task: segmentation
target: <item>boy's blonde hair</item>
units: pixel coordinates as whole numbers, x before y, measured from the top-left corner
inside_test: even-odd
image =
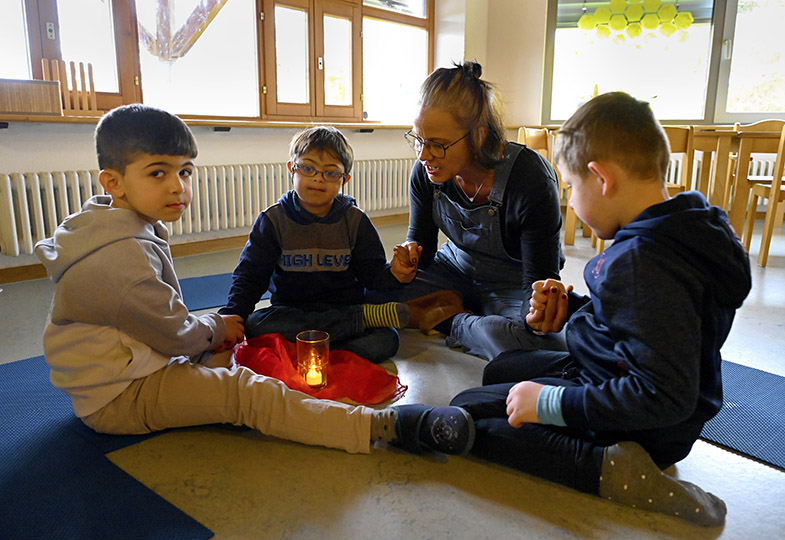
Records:
[[[318,150],[332,154],[339,159],[344,168],[344,174],[350,173],[353,163],[353,150],[344,136],[339,130],[331,126],[317,126],[306,129],[295,134],[291,141],[289,151],[289,158],[292,163],[295,163],[297,158],[303,154],[313,150]]]
[[[613,161],[635,178],[642,179],[657,178],[664,182],[670,156],[668,139],[647,102],[641,101],[623,92],[611,92],[597,96],[579,108],[557,132],[555,144],[555,162],[582,178],[588,175],[588,163],[595,161]]]

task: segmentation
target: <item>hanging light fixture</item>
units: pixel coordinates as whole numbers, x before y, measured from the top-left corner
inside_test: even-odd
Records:
[[[625,36],[633,39],[642,35],[646,31],[653,32],[657,31],[664,36],[670,36],[679,31],[685,31],[693,24],[694,20],[692,13],[688,11],[681,11],[678,2],[664,2],[660,0],[611,0],[605,5],[598,6],[591,14],[587,9],[585,0],[582,7],[582,14],[577,23],[578,28],[587,32],[594,31],[599,37],[606,38],[613,36],[617,41],[624,41]]]

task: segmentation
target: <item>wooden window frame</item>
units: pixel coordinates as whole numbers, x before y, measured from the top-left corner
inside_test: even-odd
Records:
[[[361,0],[254,0],[257,13],[257,44],[259,99],[259,116],[241,118],[251,120],[285,120],[297,122],[327,121],[346,122],[363,122],[363,86],[362,25],[365,17],[394,22],[425,29],[428,37],[428,72],[433,70],[435,0],[427,0],[426,17],[420,18],[382,9],[364,6]],[[280,103],[276,101],[275,44],[274,9],[276,4],[305,10],[308,14],[309,58],[309,104]],[[110,0],[113,18],[119,92],[96,92],[98,109],[107,111],[120,105],[143,102],[136,12],[133,0]],[[352,104],[345,106],[327,105],[324,101],[324,71],[317,70],[317,59],[324,54],[323,33],[323,17],[331,15],[352,20]],[[36,79],[43,79],[42,58],[63,60],[60,48],[57,3],[64,0],[23,0],[25,4],[27,30],[32,76]],[[46,39],[46,21],[55,23],[56,32],[54,40]],[[185,112],[185,118],[223,118]]]

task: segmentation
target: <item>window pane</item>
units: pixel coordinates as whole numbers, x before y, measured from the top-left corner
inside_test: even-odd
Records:
[[[166,3],[160,3],[156,0],[136,0],[137,9],[143,98],[146,104],[160,107],[175,113],[220,116],[259,116],[259,110],[254,0],[233,0],[224,4],[197,0],[180,0],[168,3],[170,10],[165,9]]]
[[[427,74],[428,64],[427,32],[423,29],[364,17],[363,24],[363,75],[364,113],[367,119],[384,122],[406,124],[411,123],[415,118],[419,89]]]
[[[421,18],[425,18],[426,14],[426,0],[364,0],[363,3],[366,6],[384,9],[401,13]]]
[[[727,101],[727,112],[785,112],[785,40],[782,35],[785,18],[785,0],[739,0],[738,4]]]
[[[58,4],[58,13],[62,59],[67,62],[73,61],[92,64],[95,87],[96,91],[115,92],[119,91],[112,17],[112,2],[104,0],[60,0]]]
[[[0,21],[4,21],[0,27],[0,50],[4,51],[0,57],[0,78],[21,79],[30,79],[31,75],[29,67],[30,63],[27,42],[25,17],[24,13],[23,0],[6,0],[0,4]]]
[[[676,14],[675,4],[663,3],[658,13],[647,13],[643,4],[623,4],[628,11],[634,5],[637,12],[630,15],[631,23],[624,14],[614,23],[607,19],[613,15],[608,8],[605,16],[597,16],[591,9],[586,14],[597,18],[579,28],[578,23],[581,17],[580,4],[559,0],[555,41],[550,119],[554,121],[566,119],[583,103],[592,97],[595,90],[600,93],[621,90],[650,103],[658,119],[703,119],[705,98],[707,90],[711,40],[711,9],[704,7],[692,23],[682,30],[674,24],[672,14],[664,24],[662,10],[668,4]],[[682,10],[691,4],[681,1]]]
[[[352,105],[352,23],[348,19],[331,16],[324,16],[324,56],[325,105]]]
[[[280,6],[276,6],[275,11],[276,78],[277,90],[277,102],[309,104],[309,73],[308,66],[309,56],[308,49],[309,45],[308,36],[308,14],[304,11]]]

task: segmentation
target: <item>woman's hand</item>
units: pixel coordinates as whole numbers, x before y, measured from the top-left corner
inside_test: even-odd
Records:
[[[510,389],[506,402],[507,406],[508,423],[515,428],[519,428],[525,423],[539,423],[536,412],[539,393],[544,385],[528,381],[524,381],[517,384]]]
[[[402,283],[408,283],[414,280],[417,270],[419,257],[422,251],[422,247],[414,241],[408,241],[403,244],[394,246],[394,254],[391,263],[391,271],[397,280]]]
[[[543,333],[558,332],[562,329],[568,318],[569,299],[567,294],[573,290],[572,285],[566,287],[562,282],[552,279],[536,281],[532,286],[533,291],[530,301],[530,308],[529,313],[526,317],[526,322],[528,326]]]

